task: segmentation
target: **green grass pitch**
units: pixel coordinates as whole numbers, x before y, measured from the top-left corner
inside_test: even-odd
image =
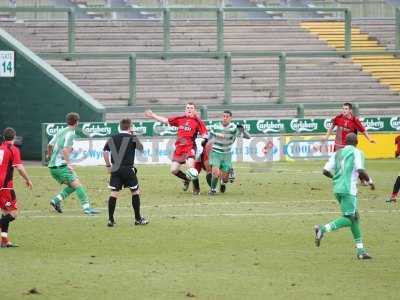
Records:
[[[361,222],[365,245],[373,257],[372,261],[357,261],[349,228],[329,234],[323,239],[320,249],[314,246],[313,225],[324,224],[339,215],[339,208],[333,199],[329,179],[321,175],[323,161],[284,162],[264,165],[236,164],[237,182],[228,185],[227,192],[210,198],[207,194],[204,172],[201,176],[202,192],[198,197],[182,191],[180,182],[168,173],[168,166],[138,166],[142,195],[142,213],[151,220],[148,226],[133,226],[129,191],[124,191],[120,197],[116,214],[117,228],[106,228],[107,215],[106,204],[109,193],[107,189],[108,176],[104,167],[77,168],[77,172],[88,191],[94,206],[102,209],[99,216],[87,217],[82,214],[75,195],[66,202],[64,214],[56,214],[48,205],[49,199],[61,188],[51,179],[46,167],[27,166],[34,184],[33,191],[27,191],[16,173],[16,187],[21,209],[20,217],[10,225],[10,238],[21,247],[13,249],[0,249],[1,291],[0,299],[317,299],[399,299],[400,277],[400,215],[399,204],[386,204],[385,199],[390,193],[400,165],[394,160],[367,161],[367,169],[377,185],[377,191],[371,191],[365,187],[359,187]]]

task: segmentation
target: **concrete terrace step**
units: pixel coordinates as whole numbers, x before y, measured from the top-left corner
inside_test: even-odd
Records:
[[[137,65],[137,72],[144,75],[149,72],[165,73],[166,72],[171,74],[178,72],[178,73],[191,71],[196,72],[207,71],[205,72],[216,71],[224,72],[224,65],[220,62],[213,65],[200,65],[196,64],[190,65],[172,65],[168,64],[150,65]],[[116,66],[112,65],[82,65],[71,71],[77,72],[94,73],[92,72],[106,71],[110,73],[115,72],[129,72],[129,67],[126,62],[125,64]],[[241,64],[232,64],[232,72],[251,71],[277,70],[280,66],[277,64],[251,64],[247,65]],[[328,67],[324,64],[288,64],[286,68],[287,71],[296,70],[319,70]],[[336,63],[329,66],[331,70],[360,70],[359,66],[355,64],[354,65],[342,64]],[[57,67],[59,71],[68,73],[71,67],[64,65]]]
[[[296,58],[287,57],[287,80],[286,95],[290,103],[305,101],[318,103],[322,101],[337,102],[350,101],[389,100],[400,100],[398,93],[381,84],[367,72],[362,72],[360,64],[353,64],[351,58],[331,57]],[[137,103],[143,105],[181,104],[186,101],[192,100],[199,104],[222,104],[224,96],[224,59],[181,59],[167,60],[137,59]],[[318,39],[317,35],[311,34],[296,22],[264,20],[260,21],[225,21],[225,51],[283,51],[331,51],[335,48]],[[162,51],[162,21],[78,21],[76,29],[76,50],[82,52],[107,52]],[[108,60],[86,60],[72,61],[50,60],[49,62],[59,71],[106,106],[128,105],[129,76],[128,59]],[[276,103],[278,99],[278,58],[238,58],[232,57],[232,103]],[[173,21],[171,29],[171,51],[216,51],[216,21]],[[10,29],[25,41],[31,41],[32,49],[38,52],[58,52],[67,50],[67,37],[66,22],[26,22]],[[353,30],[354,47],[357,48],[357,41],[368,47],[377,45],[376,41],[364,33],[356,35],[360,30]],[[335,45],[339,47],[343,44],[343,35],[334,34],[325,38],[335,41]],[[355,61],[368,62],[368,59],[355,57]],[[343,31],[337,23],[335,29]]]
[[[160,91],[167,90],[174,91],[185,90],[187,91],[192,90],[194,91],[223,89],[223,80],[210,80],[208,83],[203,81],[200,85],[197,81],[188,82],[184,85],[180,85],[181,81],[171,81],[168,82],[160,81],[159,84],[152,84],[150,81],[146,82],[138,82],[137,92],[152,90],[150,91]],[[104,90],[127,90],[128,79],[120,80],[122,79],[110,80],[104,79],[102,80],[98,80],[95,84],[93,80],[74,80],[79,86],[87,91],[91,89],[96,91],[100,88]],[[371,81],[362,82],[333,83],[328,85],[330,89],[354,90],[377,89],[381,88],[381,84],[376,81],[371,80]],[[241,81],[234,81],[232,85],[232,90],[238,90],[273,89],[277,89],[278,87],[276,80],[272,80],[265,82],[264,80],[257,83],[245,83]],[[286,90],[298,90],[307,87],[307,89],[324,90],[327,88],[326,82],[316,82],[311,81],[306,83],[293,80],[286,85]],[[351,93],[353,91],[347,91],[347,93]]]

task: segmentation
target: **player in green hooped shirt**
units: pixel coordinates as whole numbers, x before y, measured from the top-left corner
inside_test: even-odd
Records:
[[[91,215],[99,213],[96,209],[91,208],[89,198],[84,188],[80,182],[71,164],[70,157],[75,136],[75,128],[77,127],[79,119],[79,114],[71,112],[67,114],[66,119],[68,126],[57,133],[48,144],[47,151],[47,156],[49,160],[48,166],[52,177],[59,183],[67,185],[61,192],[51,199],[50,204],[58,213],[62,213],[62,209],[61,202],[67,198],[71,193],[76,192],[83,210],[86,215]]]
[[[357,204],[357,186],[358,177],[363,182],[369,185],[371,189],[375,189],[373,182],[366,172],[364,166],[364,156],[362,152],[356,148],[358,142],[357,135],[353,133],[349,133],[346,137],[346,146],[333,154],[325,165],[323,173],[327,177],[332,178],[333,184],[333,192],[341,208],[342,216],[325,225],[315,225],[315,242],[317,247],[319,247],[323,236],[328,232],[337,230],[344,227],[350,227],[356,246],[358,259],[369,259],[373,258],[369,255],[364,247],[359,222],[359,216]]]
[[[242,133],[244,138],[250,138],[250,136],[245,132],[243,127],[235,124],[231,122],[232,116],[232,112],[226,109],[223,113],[222,123],[215,126],[210,131],[210,142],[212,142],[212,149],[209,156],[209,163],[212,168],[211,187],[208,195],[215,195],[218,182],[220,180],[220,192],[224,194],[226,187],[229,177],[229,172],[232,167],[232,153],[231,155],[232,146],[238,136]]]

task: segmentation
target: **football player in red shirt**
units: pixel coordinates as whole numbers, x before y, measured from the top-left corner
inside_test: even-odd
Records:
[[[175,144],[175,150],[172,158],[171,169],[171,173],[184,181],[184,190],[187,191],[190,181],[185,174],[185,173],[180,170],[180,166],[186,162],[187,168],[195,168],[195,163],[196,145],[195,140],[198,134],[203,138],[207,138],[207,129],[204,123],[197,115],[196,107],[194,103],[190,102],[186,104],[185,110],[185,114],[181,116],[171,117],[167,118],[156,114],[150,110],[145,110],[145,116],[154,119],[158,121],[178,128],[177,137]],[[199,183],[198,178],[193,180],[193,195],[199,195]]]
[[[336,126],[336,134],[334,152],[346,146],[345,143],[346,137],[348,133],[356,133],[361,132],[366,138],[370,143],[376,143],[369,135],[359,119],[353,115],[352,110],[352,103],[344,103],[342,107],[342,113],[336,116],[332,120],[332,126],[328,130],[326,134],[322,139],[324,141],[328,140],[329,137],[332,133]]]
[[[22,163],[19,149],[14,144],[16,133],[14,129],[10,128],[6,128],[3,132],[3,141],[0,145],[0,207],[2,214],[0,221],[1,233],[1,240],[0,247],[3,248],[16,247],[8,238],[8,233],[9,223],[15,220],[18,214],[17,201],[13,185],[13,171],[14,166],[22,177],[23,177],[28,188],[32,189],[32,183]]]
[[[385,201],[387,202],[397,202],[397,198],[400,188],[400,176],[399,174],[396,178],[391,196]],[[400,135],[395,138],[396,151],[395,149],[395,157],[398,158],[400,154]]]

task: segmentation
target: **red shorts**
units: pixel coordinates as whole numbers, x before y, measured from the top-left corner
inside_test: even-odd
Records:
[[[200,173],[202,169],[203,170],[207,171],[206,167],[204,163],[204,162],[208,162],[208,155],[209,153],[210,152],[202,150],[204,151],[202,153],[199,161],[198,159],[195,163],[195,167],[199,174]]]
[[[196,151],[195,151],[194,147],[190,146],[177,146],[173,154],[172,161],[178,162],[182,164],[185,163],[188,158],[194,158],[195,156]]]
[[[17,209],[17,201],[15,192],[11,189],[3,189],[1,190],[0,191],[0,209],[7,211],[12,211]]]
[[[199,174],[203,168],[204,170],[205,168],[202,161],[196,161],[195,164],[195,168],[198,172]]]

